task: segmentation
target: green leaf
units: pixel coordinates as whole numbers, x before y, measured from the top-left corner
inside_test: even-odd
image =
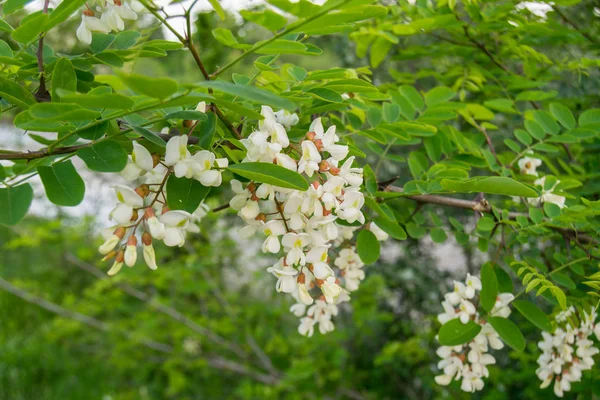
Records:
[[[560,127],[550,114],[544,111],[540,110],[536,110],[532,112],[534,120],[543,128],[545,133],[548,133],[554,135],[558,134],[560,131]]]
[[[183,110],[172,112],[166,115],[164,119],[186,120],[205,121],[207,118],[207,114],[203,112],[194,110]]]
[[[50,166],[41,166],[37,167],[38,172],[46,191],[48,199],[54,204],[62,206],[75,206],[82,202],[85,192],[85,183],[77,172],[71,161],[67,160],[62,162],[55,163]]]
[[[31,107],[29,111],[30,115],[35,118],[56,121],[77,121],[92,120],[97,118],[100,116],[100,112],[83,108],[76,104],[51,102],[49,103],[38,103]]]
[[[137,40],[141,37],[141,33],[136,31],[121,31],[116,37],[112,44],[112,48],[123,50],[127,49],[131,47],[136,44]]]
[[[269,43],[256,50],[257,55],[258,54],[309,54],[307,51],[307,46],[297,41],[287,40],[279,39],[281,40],[276,40]]]
[[[338,80],[333,80],[323,85],[323,87],[333,90],[337,91],[339,93],[349,93],[353,92],[357,93],[361,93],[378,92],[377,88],[371,84],[363,80],[359,79],[342,79]]]
[[[33,200],[33,190],[30,184],[28,183],[18,186],[11,186],[4,188],[0,188],[0,224],[2,224],[11,226],[17,224],[26,214]]]
[[[86,129],[79,131],[77,134],[80,138],[88,140],[96,140],[100,138],[106,134],[110,125],[109,121],[104,121],[104,122],[96,124]]]
[[[51,84],[52,82],[52,100],[57,101],[60,96],[57,91],[61,89],[73,92],[77,91],[77,77],[73,65],[70,60],[61,57],[57,62],[53,70]]]
[[[16,41],[25,44],[29,43],[36,39],[43,30],[47,23],[49,18],[47,14],[39,13],[41,14],[32,14],[26,17],[22,20],[20,24],[11,34],[12,38]]]
[[[576,126],[576,121],[573,115],[569,109],[563,105],[559,103],[551,103],[549,107],[551,113],[554,118],[562,125],[567,129],[574,129]]]
[[[22,8],[33,0],[7,0],[4,4],[2,10],[5,16],[15,11],[22,9]]]
[[[521,352],[525,349],[526,342],[524,337],[517,325],[513,322],[508,319],[499,317],[490,317],[488,321],[496,331],[504,342],[509,346],[515,350]]]
[[[198,135],[199,139],[198,145],[204,149],[211,149],[216,131],[217,121],[217,116],[213,113],[209,113],[206,120],[201,122],[199,127],[193,133]]]
[[[449,101],[456,96],[456,93],[451,89],[445,86],[440,86],[432,89],[425,94],[425,103],[430,107],[439,104],[444,103]]]
[[[519,182],[507,177],[484,177],[477,179],[473,179],[463,182],[446,179],[441,180],[441,185],[444,189],[452,192],[463,193],[481,192],[485,193],[505,195],[509,196],[528,197],[538,197],[539,195],[535,190]]]
[[[543,208],[546,215],[551,218],[555,218],[561,214],[561,210],[559,206],[553,203],[546,202],[543,204]]]
[[[59,89],[58,88],[57,93],[62,102],[73,103],[86,108],[109,109],[129,109],[134,106],[134,102],[131,98],[119,94],[111,93],[94,94],[90,93],[83,94]]]
[[[492,263],[486,262],[481,269],[481,275],[482,289],[480,293],[480,302],[483,309],[489,313],[495,305],[498,294],[498,283],[494,267]]]
[[[562,286],[563,286],[569,289],[576,289],[576,284],[567,274],[560,272],[551,275],[551,279]]]
[[[498,283],[498,288],[500,293],[511,293],[513,290],[513,285],[510,276],[504,269],[498,267],[494,269],[496,270],[495,271]]]
[[[120,79],[122,80],[124,84],[135,92],[141,94],[154,98],[164,99],[175,93],[178,89],[178,82],[170,78],[152,78],[136,74],[119,74]]]
[[[594,109],[590,109],[583,112],[579,117],[579,126],[582,127],[589,126],[597,124],[600,124],[600,108],[596,108]]]
[[[410,104],[415,110],[422,110],[425,104],[421,95],[414,87],[405,85],[399,88],[400,93]]]
[[[531,136],[524,130],[520,129],[516,129],[514,132],[514,136],[522,143],[527,146],[531,145],[533,141]]]
[[[86,0],[64,0],[50,13],[48,21],[43,30],[47,31],[66,20],[69,16],[82,7],[86,2]]]
[[[372,195],[373,195],[377,192],[378,186],[377,179],[372,169],[369,164],[365,164],[363,168],[364,179],[365,187],[366,188],[368,193]]]
[[[264,104],[279,108],[293,110],[295,107],[294,103],[277,95],[272,92],[254,87],[245,85],[238,85],[223,81],[206,81],[195,85],[199,87],[210,88],[215,90],[252,101],[259,104]]]
[[[371,46],[370,53],[370,63],[373,68],[377,68],[386,58],[389,52],[394,45],[390,41],[383,37],[377,37],[374,41]]]
[[[443,325],[441,327],[438,334],[438,339],[441,345],[446,346],[455,346],[465,344],[467,343],[477,336],[482,329],[480,325],[470,320],[467,324],[463,324],[458,317],[447,322]]]
[[[1,77],[0,78],[0,96],[10,103],[14,105],[23,109],[28,109],[32,105],[36,104],[37,102],[34,96],[27,90],[11,80]]]
[[[240,13],[244,19],[257,24],[264,27],[269,30],[274,32],[285,27],[287,23],[287,18],[269,9],[266,9],[261,11],[257,11],[241,10]]]
[[[411,173],[416,180],[420,179],[420,177],[424,174],[428,167],[429,163],[425,155],[420,152],[414,151],[409,154],[408,163],[409,168]]]
[[[542,210],[539,208],[535,208],[531,207],[533,208],[529,208],[529,214],[530,218],[534,223],[539,224],[543,221],[544,217]]]
[[[248,163],[242,163],[229,166],[228,169],[232,172],[253,181],[274,185],[279,187],[306,191],[309,185],[307,181],[298,173],[277,165],[257,162],[252,162]]]
[[[442,243],[446,241],[447,240],[447,236],[446,232],[442,229],[438,228],[433,228],[430,232],[431,239],[436,243]]]
[[[201,184],[196,179],[178,178],[174,175],[171,175],[168,179],[166,186],[167,202],[169,208],[175,210],[184,210],[191,213],[195,211],[210,191],[210,187],[206,187]]]
[[[219,0],[208,0],[211,5],[219,17],[222,21],[225,20],[225,13],[221,5],[220,4]]]
[[[542,101],[547,100],[553,98],[557,96],[558,92],[553,90],[548,92],[544,91],[527,91],[519,93],[516,97],[516,101]]]
[[[120,172],[125,168],[128,159],[126,150],[115,141],[107,141],[105,140],[92,145],[92,146],[79,149],[76,154],[84,161],[90,170],[101,172]]]
[[[552,331],[552,326],[549,319],[547,315],[542,312],[536,305],[531,302],[522,300],[516,300],[511,303],[523,316],[537,327],[545,331],[550,332]]]
[[[382,108],[383,112],[382,115],[385,122],[389,123],[393,123],[397,121],[400,116],[400,106],[396,104],[392,103],[384,103]]]
[[[243,44],[239,43],[237,39],[229,29],[223,28],[216,28],[212,30],[212,34],[215,39],[226,46],[238,49],[246,49],[252,47],[247,44]]]
[[[361,230],[358,235],[356,244],[357,252],[362,261],[366,264],[370,264],[376,262],[380,255],[380,246],[379,242],[376,237],[371,231],[365,230]]]
[[[155,144],[161,147],[166,147],[166,143],[164,139],[163,139],[155,133],[143,127],[136,125],[131,125],[131,127],[135,132],[139,134],[146,139]]]
[[[343,99],[340,94],[332,90],[324,88],[313,88],[307,91],[307,92],[312,94],[316,97],[323,100],[330,102],[338,103],[342,103]]]
[[[479,219],[477,223],[477,227],[480,231],[487,232],[492,231],[496,225],[496,224],[495,220],[491,217],[490,216],[486,216],[484,217]]]
[[[407,240],[407,235],[403,228],[396,222],[388,219],[384,217],[379,217],[374,220],[375,224],[385,232],[395,239],[400,240]]]
[[[509,99],[505,99],[499,98],[501,99],[494,99],[484,102],[484,106],[490,109],[510,114],[519,114],[519,111],[514,108],[514,101]]]

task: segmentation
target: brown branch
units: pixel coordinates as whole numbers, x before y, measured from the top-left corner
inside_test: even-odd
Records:
[[[0,153],[0,160],[29,160],[58,155],[73,153],[80,149],[92,146],[96,142],[85,143],[85,144],[61,147],[53,149],[47,147],[40,150],[23,152],[12,152]],[[162,134],[157,133],[157,135],[167,142],[176,135]],[[188,144],[197,144],[199,140],[197,137],[189,137]],[[142,140],[143,138],[138,139]]]
[[[37,56],[37,61],[38,69],[40,74],[39,81],[39,86],[35,96],[39,101],[48,101],[49,99],[48,92],[46,88],[44,73],[43,53],[44,43],[44,39],[45,33],[41,33],[41,35],[38,43]],[[48,14],[49,0],[44,0],[43,10],[42,11],[44,14]]]
[[[217,212],[230,208],[230,204],[228,203],[227,203],[220,206],[216,207],[211,210],[213,212]]]
[[[459,199],[451,197],[439,195],[412,195],[401,197],[421,203],[434,204],[451,207],[471,210],[482,213],[492,213],[492,208],[488,201],[484,198],[476,200],[469,200]],[[577,238],[578,242],[588,244],[598,242],[592,237],[585,234],[581,234],[574,230],[552,226],[547,226],[547,228],[555,231],[563,235],[567,235],[572,238]],[[400,193],[404,192],[403,188],[391,185],[380,185],[380,190],[388,192]],[[525,213],[509,212],[509,219],[515,219],[519,217],[529,218],[529,215]]]
[[[468,26],[463,26],[464,32],[465,32],[465,36],[477,47],[497,66],[506,72],[510,73],[510,70],[505,66],[496,60],[496,59],[486,47],[485,45],[479,42],[471,36],[468,30]]]

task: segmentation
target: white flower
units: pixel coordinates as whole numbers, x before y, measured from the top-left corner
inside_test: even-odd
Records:
[[[125,168],[120,173],[121,176],[127,180],[132,181],[137,179],[144,174],[153,170],[154,168],[154,164],[151,153],[143,146],[133,141],[133,151]]]
[[[334,299],[339,295],[342,289],[336,282],[335,277],[329,276],[321,285],[321,290],[327,302],[331,304],[334,303]]]
[[[131,221],[134,212],[134,208],[141,208],[143,205],[143,199],[131,188],[121,185],[114,185],[113,188],[114,188],[119,202],[109,214],[109,217],[120,225],[126,225]]]
[[[462,300],[460,303],[459,308],[457,315],[462,323],[465,324],[470,320],[472,315],[475,315],[476,311],[475,307],[470,301],[466,300]]]
[[[280,251],[280,247],[279,236],[283,235],[286,232],[284,224],[278,220],[271,220],[264,224],[263,229],[263,233],[268,237],[263,243],[262,248],[263,252],[277,253]]]
[[[213,169],[216,163],[218,168],[226,168],[228,165],[228,160],[225,158],[216,158],[214,153],[212,153],[206,150],[201,150],[192,156],[193,163],[191,169],[192,167],[194,178],[197,180],[203,185],[208,187],[212,186],[216,187],[221,185],[222,181],[221,171],[218,169]]]
[[[301,335],[305,336],[310,337],[313,335],[315,322],[313,318],[307,317],[305,317],[300,320],[301,322],[298,328],[298,331]]]
[[[82,42],[88,45],[92,43],[92,32],[98,32],[106,34],[110,32],[111,28],[107,24],[101,20],[95,17],[91,16],[82,15],[82,20],[76,32],[77,38]]]
[[[298,283],[297,286],[297,294],[298,300],[302,303],[306,305],[310,305],[312,304],[314,300],[313,299],[310,295],[306,287],[305,283]]]
[[[514,295],[511,293],[502,293],[498,295],[496,302],[494,306],[490,312],[490,315],[497,317],[508,318],[511,312],[510,308],[508,306],[514,299]]]
[[[471,299],[475,296],[476,292],[476,291],[480,291],[482,288],[482,284],[479,278],[473,276],[467,273],[466,286],[465,292],[466,298]]]
[[[282,125],[288,130],[292,127],[290,126],[296,125],[299,121],[297,114],[293,113],[293,114],[286,110],[282,109],[274,113],[275,118],[278,123]]]
[[[180,178],[184,176],[187,178],[192,178],[194,174],[194,161],[191,157],[190,153],[187,149],[188,135],[173,136],[168,142],[166,146],[165,159],[165,165],[174,167],[174,172],[176,177]]]
[[[546,177],[542,177],[534,182],[534,185],[542,186],[542,195],[538,198],[528,198],[527,200],[530,204],[538,206],[542,203],[551,203],[555,204],[561,208],[565,207],[565,197],[553,194],[553,191],[560,182],[561,181],[557,180],[553,187],[548,190],[543,189],[545,184]]]
[[[335,134],[336,128],[333,124],[325,133],[321,122],[321,118],[316,118],[311,124],[309,130],[315,133],[315,140],[321,140],[323,151],[329,152],[332,158],[337,161],[344,159],[347,155],[349,150],[348,146],[337,144],[339,137]]]
[[[518,161],[518,165],[520,169],[521,173],[528,175],[538,176],[536,169],[537,167],[541,166],[542,162],[540,159],[529,157],[524,157]]]
[[[112,234],[107,236],[105,242],[100,246],[98,250],[101,254],[105,255],[111,252],[125,235],[125,229],[119,226]]]
[[[310,242],[310,236],[305,233],[286,233],[283,237],[282,242],[284,249],[289,252],[286,257],[286,262],[290,265],[294,265],[298,264],[303,265],[305,264],[305,255],[303,250]]]
[[[306,313],[307,305],[306,305],[302,303],[296,303],[290,307],[290,312],[292,312],[295,316],[299,317],[303,316]]]
[[[271,139],[271,143],[278,144],[281,148],[285,148],[289,146],[289,141],[286,130],[282,124],[278,122],[276,115],[273,111],[270,106],[262,106],[261,113],[264,117],[264,119],[259,121],[259,130],[266,133],[269,138]]]
[[[379,241],[384,241],[388,239],[389,235],[375,224],[375,222],[371,222],[369,226],[369,229],[375,236]]]
[[[112,276],[116,275],[121,269],[123,265],[123,260],[121,257],[120,262],[118,258],[117,258],[107,273],[107,275]]]
[[[143,247],[143,254],[144,260],[149,268],[153,270],[157,269],[155,252],[153,247],[151,243],[149,244],[145,244],[144,242]]]
[[[200,112],[205,113],[206,111],[206,102],[204,101],[198,103],[195,110]]]
[[[348,185],[352,187],[361,187],[363,180],[363,172],[362,168],[356,168],[352,167],[355,157],[351,155],[344,163],[341,167],[337,175],[338,176],[345,180]],[[334,165],[337,165],[334,160]]]
[[[345,193],[344,201],[340,205],[338,209],[338,217],[350,223],[355,223],[353,222],[358,221],[362,224],[366,221],[363,214],[360,210],[364,204],[364,197],[363,193],[357,190],[350,190]]]
[[[163,240],[165,244],[170,247],[177,246],[181,247],[185,242],[185,231],[189,223],[191,216],[191,214],[185,211],[179,210],[172,210],[161,215],[159,219],[165,226],[165,232]]]
[[[276,164],[292,171],[296,172],[298,168],[297,162],[289,156],[285,154],[281,153],[279,153],[275,156]]]
[[[274,266],[267,269],[267,272],[271,273],[278,278],[276,285],[276,292],[291,293],[296,290],[297,283],[296,276],[298,273],[298,271],[291,267],[283,265],[283,259],[281,259]]]
[[[321,160],[321,156],[317,148],[313,142],[308,140],[304,140],[301,144],[302,151],[302,155],[300,161],[298,165],[298,173],[304,173],[311,178],[314,172],[319,170],[319,163]]]

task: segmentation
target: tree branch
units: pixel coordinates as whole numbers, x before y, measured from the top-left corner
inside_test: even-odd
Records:
[[[584,37],[589,41],[594,44],[596,43],[592,36],[587,33],[583,31],[569,18],[559,9],[559,7],[553,4],[552,8],[561,18],[564,22],[572,27]]]
[[[133,287],[126,283],[118,282],[113,285],[121,290],[125,293],[147,304],[151,307],[163,314],[181,323],[196,333],[205,337],[216,344],[230,350],[243,359],[247,358],[247,354],[237,345],[228,341],[222,337],[208,329],[196,323],[188,318],[177,310],[169,306],[165,305],[154,299],[147,294]],[[69,253],[65,253],[65,259],[70,263],[102,280],[109,279],[105,273],[93,265],[85,262]]]
[[[484,198],[476,200],[468,200],[460,199],[439,195],[413,195],[401,197],[412,200],[420,203],[435,204],[444,206],[471,210],[482,213],[492,213],[492,208],[488,201]],[[579,242],[585,244],[598,243],[593,237],[585,234],[581,234],[574,230],[559,227],[547,226],[547,228],[572,238],[576,237]],[[380,190],[388,192],[400,193],[404,192],[403,188],[392,185],[380,185]],[[529,215],[525,213],[509,212],[509,219],[515,219],[521,217],[529,218]]]
[[[48,92],[46,88],[44,73],[43,53],[44,43],[44,39],[45,33],[41,33],[40,38],[38,43],[37,56],[37,61],[38,69],[40,74],[39,81],[39,86],[35,96],[38,101],[49,101]],[[44,0],[43,10],[42,11],[44,14],[48,14],[49,0]]]

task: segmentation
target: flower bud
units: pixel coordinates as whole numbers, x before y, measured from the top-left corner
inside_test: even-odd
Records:
[[[338,167],[332,166],[329,171],[330,174],[336,176],[340,173],[340,169]]]
[[[266,214],[262,213],[260,213],[256,216],[255,220],[259,221],[266,222]]]
[[[304,273],[300,273],[297,277],[297,282],[301,284],[304,284],[306,280],[305,274]]]
[[[144,260],[150,269],[155,270],[157,269],[155,253],[154,249],[152,245],[152,239],[151,235],[146,231],[142,236],[143,250],[143,256]]]
[[[329,171],[329,170],[331,167],[329,163],[325,160],[324,160],[319,163],[319,170],[320,172],[324,172]]]
[[[321,279],[315,278],[315,282],[318,287],[321,287],[325,282],[325,281]]]
[[[124,259],[125,263],[128,267],[132,267],[134,266],[137,259],[137,238],[133,235],[128,239],[126,249],[124,255]]]
[[[314,300],[313,299],[310,295],[304,283],[300,283],[298,286],[298,298],[300,302],[306,305],[308,305],[312,304]]]
[[[190,120],[183,120],[183,124],[182,122],[184,128],[191,128],[193,126],[193,122]]]
[[[151,245],[152,243],[152,235],[148,232],[144,232],[142,236],[142,241],[143,245]]]
[[[247,186],[247,189],[252,193],[254,193],[256,189],[256,186],[254,182],[250,182]]]
[[[312,185],[315,190],[319,188],[320,184],[317,180],[316,180],[312,182]]]
[[[113,276],[117,274],[121,269],[123,265],[124,256],[124,252],[121,250],[116,254],[115,261],[110,269],[107,273],[109,276]]]
[[[315,139],[314,142],[315,146],[320,153],[322,151],[323,143],[321,139]]]
[[[119,242],[124,236],[127,230],[123,227],[118,227],[113,233],[99,248],[98,251],[102,254],[107,254],[112,251]]]
[[[94,12],[90,9],[89,8],[83,11],[83,15],[90,17],[94,16]]]
[[[114,4],[114,5],[118,6],[122,6],[122,1],[120,0],[113,0]]]
[[[306,135],[306,139],[311,141],[315,139],[316,133],[314,132],[308,132]]]
[[[143,189],[141,187],[137,187],[135,190],[135,191],[141,198],[145,198],[146,197],[148,193],[145,193]]]
[[[115,252],[117,251],[111,251],[100,260],[102,261],[106,261],[115,257],[117,253]]]
[[[132,215],[130,221],[130,222],[134,222],[138,220],[139,214],[138,215],[138,210],[133,209]]]

